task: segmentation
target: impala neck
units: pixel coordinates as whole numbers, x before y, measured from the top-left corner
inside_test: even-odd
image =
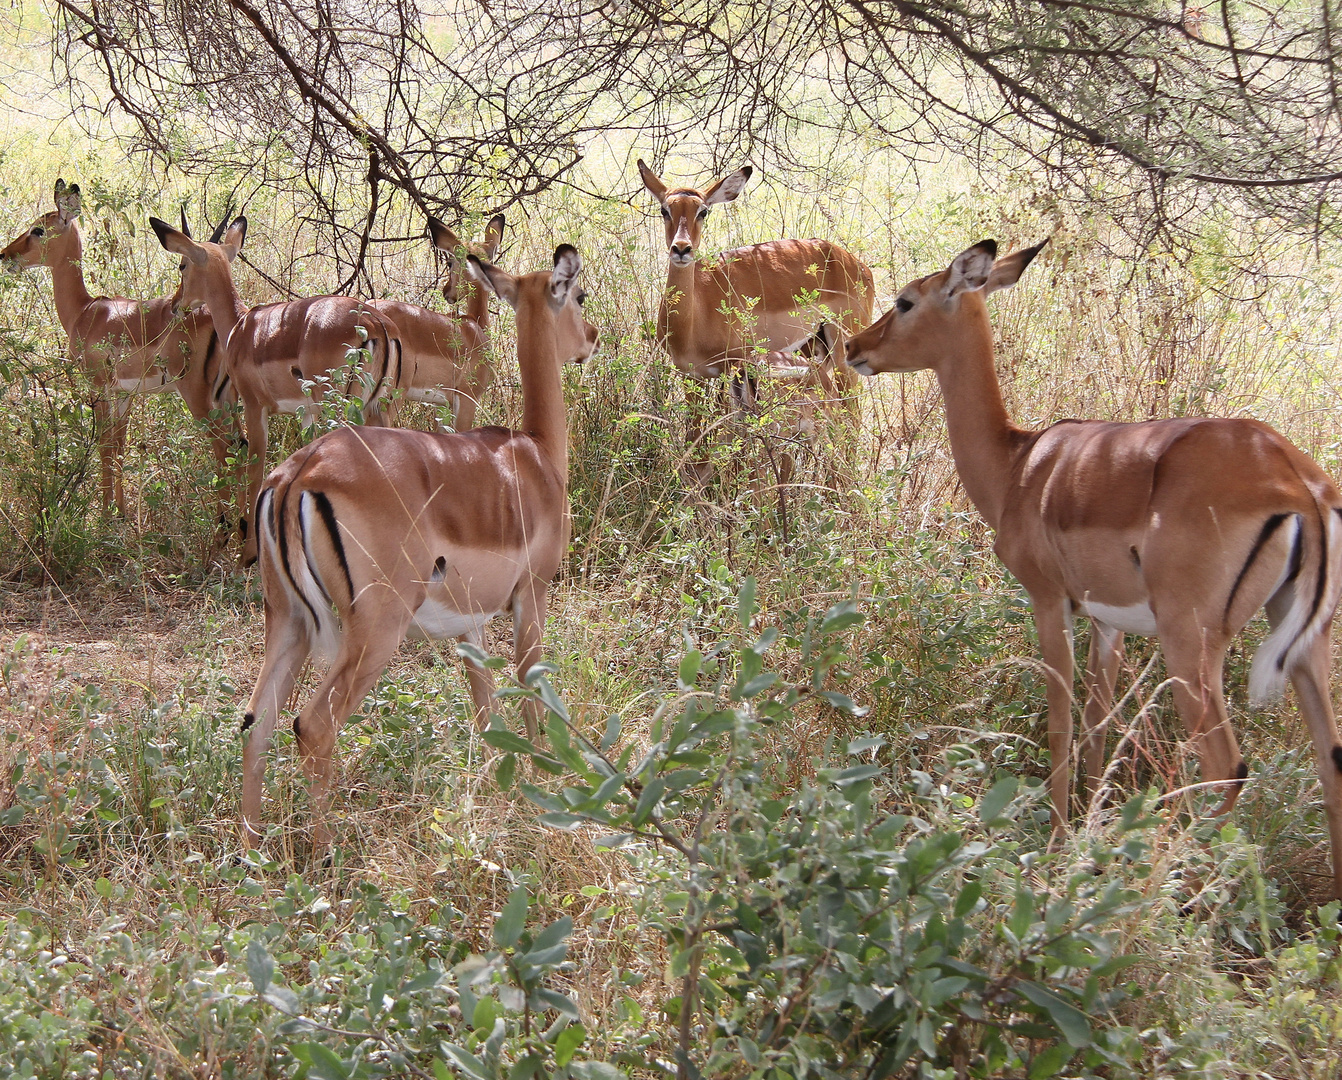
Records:
[[[231,270],[226,268],[223,274],[211,274],[207,279],[205,285],[205,302],[209,310],[214,327],[221,343],[226,345],[233,329],[245,313],[247,309],[232,279]]]
[[[965,488],[977,509],[995,531],[998,527],[1022,432],[1008,418],[994,364],[993,338],[986,307],[981,296],[973,293],[961,299],[965,308],[962,334],[943,354],[934,368],[945,402],[949,438],[957,471]]]
[[[66,333],[70,334],[77,318],[83,310],[93,299],[86,286],[82,272],[82,238],[76,223],[71,221],[63,234],[48,244],[44,259],[52,272],[54,296],[58,317]]]
[[[667,283],[663,301],[666,322],[664,334],[674,356],[678,345],[689,345],[693,335],[693,320],[696,278],[698,259],[686,266],[679,266],[668,261]]]
[[[518,314],[518,352],[521,388],[523,399],[522,430],[537,441],[563,478],[568,475],[568,432],[562,385],[552,326],[553,316],[543,300],[537,302],[543,310],[538,314],[533,310]]]
[[[483,330],[487,329],[489,324],[489,295],[486,289],[468,279],[465,284],[470,290],[465,306],[465,318],[472,320]]]

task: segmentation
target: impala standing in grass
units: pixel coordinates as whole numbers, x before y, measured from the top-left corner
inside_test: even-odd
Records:
[[[667,282],[657,315],[657,337],[680,372],[701,383],[729,373],[738,398],[744,401],[753,393],[751,362],[767,355],[766,372],[779,366],[779,354],[795,354],[817,334],[834,336],[828,325],[849,334],[870,321],[875,298],[871,270],[851,253],[825,239],[777,240],[726,251],[710,260],[699,257],[702,229],[712,208],[735,200],[753,173],[748,165],[702,189],[669,186],[640,159],[637,164],[645,187],[659,203],[668,249]],[[857,380],[837,356],[828,356],[806,366],[801,378],[791,375],[803,393],[829,410],[842,401],[855,417]],[[687,438],[692,445],[702,438],[697,420],[692,420]],[[703,478],[702,463],[694,469]]]
[[[569,543],[568,432],[559,365],[584,360],[596,350],[597,332],[582,316],[581,262],[576,250],[566,244],[555,250],[553,270],[515,277],[471,255],[472,275],[515,309],[523,408],[520,430],[488,427],[460,434],[348,427],[326,434],[288,459],[267,480],[257,503],[267,627],[264,664],[245,716],[243,841],[252,847],[259,834],[265,756],[277,719],[308,656],[317,650],[333,657],[329,670],[293,724],[311,791],[317,850],[330,842],[324,818],[330,797],[336,736],[406,637],[457,638],[482,646],[485,623],[504,611],[512,613],[516,672],[521,679],[540,657],[549,586]],[[486,727],[494,690],[488,669],[466,661],[476,725]],[[527,726],[533,738],[538,734],[539,709],[527,702]]]
[[[474,254],[488,264],[496,262],[506,220],[498,214],[487,225],[482,243],[466,246],[447,225],[432,217],[428,223],[434,247],[446,253],[447,273],[442,292],[449,305],[465,298],[465,312],[458,318],[413,304],[391,300],[371,301],[375,309],[395,322],[401,334],[407,398],[452,408],[455,431],[472,429],[479,400],[494,378],[488,354],[489,332],[489,293],[472,279],[466,269],[469,254]]]
[[[390,422],[396,406],[395,392],[406,389],[398,327],[365,300],[345,296],[324,296],[246,308],[234,284],[230,267],[245,239],[247,220],[240,215],[214,242],[199,243],[157,217],[149,220],[164,248],[182,257],[179,305],[206,304],[225,349],[225,378],[243,403],[245,432],[250,457],[239,522],[243,543],[241,563],[247,566],[257,558],[257,543],[251,520],[265,470],[269,416],[275,411],[307,414],[322,397],[320,386],[332,370],[346,366],[351,350],[360,349],[363,359],[350,370],[340,388],[346,395],[360,399],[370,423]]]
[[[153,393],[170,387],[178,392],[194,418],[208,425],[212,450],[221,476],[226,470],[228,451],[237,438],[228,418],[233,399],[222,379],[222,353],[208,313],[198,312],[175,313],[178,296],[140,301],[118,297],[92,297],[82,273],[83,239],[76,221],[81,209],[80,186],[57,179],[54,194],[56,208],[35,221],[25,232],[0,250],[0,261],[13,267],[50,267],[57,315],[68,338],[68,355],[95,388],[93,403],[100,457],[100,490],[103,507],[125,512],[122,466],[131,395]]]
[[[959,254],[947,269],[912,282],[899,293],[892,310],[846,343],[848,363],[861,374],[932,369],[943,393],[952,452],[964,488],[996,534],[995,551],[1030,595],[1046,674],[1054,827],[1063,828],[1069,812],[1072,732],[1072,623],[1078,614],[1091,619],[1081,754],[1092,795],[1102,778],[1105,728],[1126,633],[1158,637],[1173,684],[1175,703],[1202,764],[1203,779],[1224,789],[1219,815],[1232,809],[1248,771],[1227,716],[1221,677],[1227,643],[1263,607],[1273,629],[1254,657],[1248,689],[1256,702],[1278,696],[1289,677],[1313,739],[1332,848],[1334,891],[1342,899],[1342,752],[1330,697],[1330,629],[1342,589],[1342,494],[1316,464],[1272,428],[1255,420],[1186,418],[1129,423],[1066,420],[1037,432],[1018,428],[1007,417],[994,366],[994,346],[985,297],[1016,282],[1043,244],[996,260],[996,242],[984,241]]]

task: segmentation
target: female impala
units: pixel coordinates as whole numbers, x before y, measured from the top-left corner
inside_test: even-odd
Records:
[[[521,430],[490,427],[460,434],[361,428],[339,428],[294,454],[267,479],[258,506],[266,616],[266,658],[242,725],[250,734],[244,752],[243,841],[253,847],[259,828],[265,750],[301,667],[314,648],[335,655],[326,676],[293,725],[311,787],[317,849],[329,842],[323,816],[329,800],[336,735],[407,635],[435,638],[457,637],[481,645],[485,622],[507,609],[513,615],[515,658],[519,679],[539,659],[548,590],[569,540],[567,429],[559,364],[586,359],[595,350],[597,331],[581,317],[580,256],[567,244],[555,251],[554,270],[513,277],[471,255],[471,271],[478,281],[508,302],[516,312],[523,409]],[[466,661],[477,725],[486,726],[493,690],[489,671]],[[535,738],[539,713],[528,702],[527,729]]]
[[[94,409],[100,454],[102,505],[125,513],[121,463],[126,438],[130,395],[158,392],[170,386],[178,392],[194,418],[208,425],[212,450],[222,475],[235,434],[221,412],[231,409],[232,395],[221,396],[221,351],[208,315],[201,313],[173,314],[176,297],[138,301],[117,297],[91,297],[82,274],[82,238],[76,220],[81,210],[80,186],[57,179],[54,194],[56,209],[44,215],[0,252],[0,262],[17,267],[47,266],[51,270],[57,315],[68,338],[68,355],[95,387]]]
[[[1205,781],[1224,782],[1223,814],[1232,808],[1248,772],[1227,716],[1222,687],[1223,656],[1231,638],[1264,606],[1273,630],[1254,657],[1249,693],[1256,702],[1276,696],[1290,677],[1313,738],[1332,845],[1335,894],[1342,898],[1342,752],[1329,695],[1330,627],[1342,590],[1342,495],[1316,464],[1275,431],[1256,420],[1189,418],[1128,423],[1064,421],[1038,432],[1017,428],[1007,418],[995,372],[985,295],[1013,284],[1043,245],[996,260],[996,242],[985,241],[962,252],[945,271],[914,281],[900,292],[893,310],[847,342],[847,360],[860,374],[932,368],[943,391],[953,458],[967,492],[996,534],[995,551],[1030,595],[1046,672],[1054,824],[1062,828],[1069,806],[1073,616],[1084,613],[1092,623],[1081,753],[1089,786],[1098,785],[1103,762],[1103,719],[1109,714],[1125,632],[1158,637],[1172,678],[1177,708],[1200,758]]]
[[[496,261],[506,219],[498,214],[487,225],[483,242],[468,249],[450,228],[434,217],[428,220],[434,247],[447,253],[447,277],[441,292],[449,304],[456,304],[464,293],[467,307],[463,317],[453,317],[413,304],[391,300],[374,300],[369,303],[376,310],[393,320],[399,329],[404,352],[406,396],[412,400],[452,406],[455,431],[472,429],[479,400],[492,381],[493,372],[488,359],[489,308],[487,292],[471,280],[465,268],[469,252],[489,263]]]
[[[198,243],[158,218],[149,220],[164,248],[182,256],[178,305],[206,304],[225,351],[225,376],[243,403],[245,431],[250,456],[247,483],[239,520],[243,543],[241,565],[249,565],[257,558],[257,541],[249,524],[263,477],[268,438],[268,420],[272,411],[307,413],[322,392],[306,390],[346,363],[349,350],[362,347],[367,362],[345,380],[344,393],[360,399],[371,423],[389,419],[396,402],[387,396],[405,386],[398,329],[390,319],[372,309],[367,301],[341,296],[324,296],[246,308],[234,286],[230,265],[245,240],[247,220],[240,215],[216,242]]]
[[[637,164],[645,187],[660,203],[669,255],[667,282],[658,313],[656,334],[680,372],[697,381],[710,380],[730,370],[743,397],[752,377],[743,367],[761,354],[794,353],[823,326],[833,324],[850,333],[870,321],[875,292],[870,269],[846,250],[826,240],[777,240],[723,252],[710,263],[696,258],[703,226],[711,207],[735,200],[754,171],[748,165],[700,190],[686,187],[670,189],[640,158]],[[844,400],[855,413],[856,379],[837,358],[811,366],[803,384],[810,396],[829,404]],[[693,444],[701,437],[694,420],[688,437]]]

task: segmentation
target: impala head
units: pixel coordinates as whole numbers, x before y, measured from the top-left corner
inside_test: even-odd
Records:
[[[965,319],[979,318],[986,329],[986,312],[982,299],[991,292],[1012,286],[1048,240],[998,259],[996,240],[985,240],[961,252],[946,270],[913,281],[900,291],[892,308],[869,327],[849,338],[846,344],[846,362],[861,374],[868,375],[891,371],[912,371],[936,367],[947,354],[948,346],[960,332]]]
[[[703,191],[685,187],[671,189],[639,158],[637,165],[645,187],[659,202],[665,229],[671,265],[684,268],[694,261],[703,225],[712,206],[732,201],[740,194],[753,172],[752,167],[748,165],[716,181]]]
[[[206,303],[207,282],[215,275],[224,274],[223,280],[229,280],[231,273],[229,266],[241,250],[247,227],[247,219],[240,215],[229,225],[226,217],[216,228],[208,242],[195,242],[185,229],[180,230],[155,217],[150,217],[150,222],[164,249],[181,256],[180,267],[181,279],[173,300],[174,310],[180,313]]]
[[[564,244],[555,249],[553,270],[514,276],[472,254],[469,258],[469,271],[474,278],[520,313],[524,307],[532,311],[542,307],[552,315],[556,353],[561,363],[581,363],[596,352],[599,331],[583,317],[582,307],[587,295],[576,280],[583,266],[578,252],[570,245]]]
[[[52,243],[65,235],[80,212],[81,196],[78,184],[66,185],[63,179],[57,179],[54,191],[56,209],[45,214],[32,223],[24,233],[0,250],[0,259],[8,266],[25,268],[51,264],[50,260],[56,257]]]
[[[498,257],[506,222],[504,216],[500,214],[490,219],[486,227],[483,239],[479,244],[467,244],[460,240],[452,229],[433,216],[428,219],[429,230],[434,247],[446,253],[446,274],[442,288],[443,297],[450,304],[457,304],[463,297],[462,282],[474,283],[467,269],[467,260],[472,254],[485,263],[493,263]]]

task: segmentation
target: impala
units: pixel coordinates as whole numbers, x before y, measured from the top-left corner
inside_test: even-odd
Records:
[[[699,383],[731,372],[734,392],[744,399],[750,385],[749,362],[762,354],[794,353],[827,324],[851,333],[870,321],[875,297],[871,270],[851,253],[826,240],[776,240],[723,252],[710,261],[697,257],[703,226],[712,207],[736,200],[754,171],[747,165],[701,190],[687,187],[670,188],[640,158],[637,163],[644,185],[660,205],[669,257],[666,287],[658,311],[656,334],[678,370]],[[809,366],[802,381],[808,393],[831,409],[836,401],[844,401],[855,416],[854,394],[858,381],[836,357]],[[692,444],[701,437],[693,420],[689,435]]]
[[[454,430],[472,429],[480,396],[488,389],[494,375],[488,359],[489,312],[488,293],[471,279],[466,269],[468,255],[473,253],[487,263],[496,261],[506,220],[498,214],[487,225],[483,242],[468,248],[449,227],[433,217],[428,222],[434,247],[447,253],[447,277],[441,292],[449,304],[456,304],[464,295],[467,308],[461,317],[453,317],[413,304],[391,300],[371,300],[371,307],[393,320],[399,329],[404,352],[403,363],[406,374],[407,399],[452,407]]]
[[[242,400],[249,459],[239,526],[243,542],[240,564],[249,565],[257,558],[257,541],[250,522],[264,473],[270,413],[293,412],[308,416],[323,395],[321,385],[331,371],[345,365],[351,349],[360,349],[364,360],[344,379],[343,393],[360,400],[370,423],[389,422],[396,404],[391,392],[405,387],[398,328],[390,319],[371,308],[369,302],[346,296],[324,296],[246,308],[232,280],[231,265],[245,239],[247,220],[241,215],[213,242],[200,243],[156,217],[149,220],[164,248],[181,256],[182,279],[176,299],[180,307],[206,303],[225,353],[225,380]]]
[[[1249,690],[1255,702],[1276,697],[1290,678],[1313,739],[1332,846],[1334,890],[1342,898],[1342,753],[1329,694],[1330,630],[1342,587],[1342,495],[1316,464],[1276,431],[1255,420],[1187,418],[1130,423],[1063,421],[1038,432],[1017,428],[1007,417],[994,367],[993,338],[984,297],[1016,282],[1043,244],[996,259],[996,242],[983,241],[958,255],[947,270],[914,281],[900,292],[891,311],[846,343],[848,363],[861,374],[932,369],[944,397],[952,455],[966,491],[996,534],[995,551],[1030,596],[1046,673],[1053,823],[1061,829],[1069,811],[1073,618],[1080,613],[1091,620],[1081,755],[1092,791],[1102,776],[1104,732],[1126,633],[1158,637],[1173,682],[1175,703],[1202,764],[1203,779],[1225,791],[1218,815],[1231,810],[1248,772],[1228,719],[1221,683],[1228,641],[1263,607],[1273,630],[1254,656]]]
[[[0,250],[0,262],[17,267],[47,266],[51,270],[57,315],[68,338],[68,355],[96,389],[93,403],[100,457],[100,490],[103,507],[125,512],[122,467],[131,395],[157,392],[170,387],[178,392],[194,418],[207,424],[213,453],[222,475],[234,436],[222,413],[231,411],[231,398],[221,380],[221,355],[210,319],[205,313],[174,314],[175,297],[139,301],[118,297],[92,297],[82,274],[82,237],[76,221],[81,209],[80,186],[57,179],[54,194],[56,208],[39,218],[21,235]]]
[[[437,639],[455,637],[481,646],[486,622],[507,609],[513,617],[516,670],[521,679],[540,656],[548,587],[567,549],[569,530],[567,427],[559,368],[562,362],[584,360],[595,350],[597,333],[582,317],[579,253],[565,244],[555,251],[553,271],[514,277],[472,255],[469,264],[476,279],[515,310],[523,407],[521,430],[489,427],[461,434],[362,428],[339,428],[294,454],[267,478],[258,505],[266,627],[265,660],[242,725],[250,734],[244,749],[243,840],[253,847],[259,831],[264,759],[278,716],[308,655],[317,650],[333,657],[326,675],[293,724],[311,792],[317,850],[330,842],[324,819],[329,802],[336,735],[408,635]],[[486,726],[494,687],[489,670],[466,660],[476,725]],[[533,739],[538,731],[538,708],[527,702],[527,727]]]

